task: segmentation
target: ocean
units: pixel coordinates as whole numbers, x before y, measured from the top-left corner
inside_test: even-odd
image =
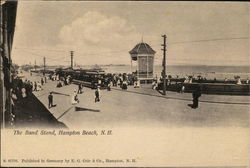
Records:
[[[234,79],[235,76],[239,76],[242,78],[240,79],[245,79],[250,78],[250,66],[216,66],[196,65],[169,65],[171,66],[167,66],[167,75],[170,75],[174,77],[177,75],[180,77],[183,77],[191,75],[197,76],[200,75],[207,78],[208,79],[215,79],[213,78],[220,79],[226,79],[224,78],[230,79]],[[101,65],[100,67],[104,69],[106,73],[131,73],[131,66],[129,65]],[[154,76],[160,76],[162,70],[162,66],[158,65],[154,65]],[[136,70],[136,66],[132,66],[132,71]]]

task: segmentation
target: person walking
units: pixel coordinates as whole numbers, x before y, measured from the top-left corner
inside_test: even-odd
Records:
[[[111,91],[111,81],[110,81],[107,86],[107,91]]]
[[[59,81],[56,86],[57,87],[59,88],[63,86],[62,85],[61,81]]]
[[[37,91],[41,91],[42,90],[42,86],[40,82],[37,82]]]
[[[80,82],[78,86],[78,91],[77,92],[78,94],[82,94],[82,84]]]
[[[64,77],[64,84],[65,86],[68,85],[66,77]]]
[[[181,87],[180,93],[184,93],[185,91],[185,85],[183,83]]]
[[[192,108],[196,109],[197,107],[198,109],[199,99],[200,95],[201,97],[201,93],[200,88],[197,88],[196,91],[194,91],[192,95],[193,97],[193,103]]]
[[[38,83],[34,82],[34,91],[37,91],[37,84]]]
[[[45,84],[44,83],[44,81],[42,77],[41,79],[41,85]]]
[[[95,92],[95,102],[100,102],[100,87],[98,86]]]
[[[66,79],[67,85],[71,84],[70,83],[70,77],[68,75]]]
[[[71,101],[72,105],[74,105],[78,103],[79,103],[79,99],[76,91],[75,89],[74,92],[72,96],[72,100]]]
[[[53,107],[53,95],[51,91],[48,97],[48,101],[49,103],[48,108],[51,109],[49,108]]]
[[[99,77],[98,82],[98,86],[101,86],[102,85],[102,81]]]

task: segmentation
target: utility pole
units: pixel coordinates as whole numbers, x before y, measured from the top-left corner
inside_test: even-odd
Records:
[[[163,49],[163,64],[162,62],[163,69],[162,73],[163,81],[163,95],[166,95],[166,35],[162,35],[164,42],[164,44],[162,44],[163,47],[162,51]]]
[[[4,84],[4,79],[2,78],[3,74],[2,72],[3,68],[2,65],[3,57],[1,56],[0,58],[0,62],[1,66],[0,65],[1,73],[0,71],[1,75],[0,77],[1,83],[2,83],[1,88],[0,87],[2,93],[0,99],[1,97],[1,102],[0,102],[2,106],[3,107],[0,107],[2,109],[0,109],[2,113],[0,113],[1,117],[0,116],[1,121],[0,122],[1,124],[0,129],[5,127],[5,101],[6,97],[5,99],[5,94],[3,93],[5,88],[4,89],[5,82]],[[0,15],[0,37],[1,35],[0,40],[0,46],[3,46],[4,43],[3,40],[4,33],[3,28],[4,28],[3,23],[3,19],[2,14],[1,12]],[[4,47],[1,47],[0,50],[2,56],[3,53],[4,56]],[[2,12],[2,6],[0,3],[0,11]]]
[[[45,76],[45,68],[46,58],[44,56],[43,60],[44,64],[43,76]]]
[[[34,66],[36,72],[36,59],[35,61],[35,65]]]
[[[29,62],[29,70],[31,77],[32,75],[31,71],[32,69],[31,62]]]
[[[73,59],[74,51],[70,51],[71,61],[71,69],[73,69]]]

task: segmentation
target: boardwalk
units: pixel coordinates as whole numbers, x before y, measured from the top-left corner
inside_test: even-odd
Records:
[[[56,81],[48,81],[43,87],[43,91],[34,92],[38,99],[47,107],[48,105],[48,95],[50,91],[54,92],[54,103],[56,106],[50,109],[50,112],[61,122],[65,124],[69,128],[89,126],[151,126],[184,127],[188,126],[201,127],[223,127],[228,126],[245,127],[249,127],[250,107],[250,96],[234,96],[212,95],[202,95],[200,99],[201,101],[198,109],[192,109],[187,105],[192,103],[192,95],[188,93],[181,94],[168,91],[166,96],[164,96],[149,87],[137,88],[129,87],[127,91],[122,90],[118,87],[114,87],[111,91],[103,90],[101,92],[101,102],[95,103],[94,100],[94,90],[87,88],[83,89],[84,93],[79,95],[80,103],[75,106],[71,105],[71,96],[74,90],[78,88],[78,86],[73,84],[60,88],[56,88]],[[34,73],[33,76],[25,76],[31,81],[36,80],[38,81],[41,77]]]

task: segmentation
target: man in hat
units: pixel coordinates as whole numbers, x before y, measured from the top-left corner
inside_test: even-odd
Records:
[[[193,103],[192,108],[196,109],[197,107],[198,109],[199,99],[200,95],[201,97],[201,90],[199,86],[192,94],[193,98]]]
[[[44,81],[42,77],[41,79],[41,85],[45,84],[44,83]]]
[[[80,82],[78,86],[78,91],[77,92],[78,94],[82,94],[82,84]]]
[[[37,91],[37,84],[38,83],[34,82],[34,91]]]
[[[95,102],[99,102],[100,100],[100,86],[98,86],[95,92]]]
[[[48,107],[49,108],[53,107],[53,96],[51,91],[48,97],[49,104]]]

